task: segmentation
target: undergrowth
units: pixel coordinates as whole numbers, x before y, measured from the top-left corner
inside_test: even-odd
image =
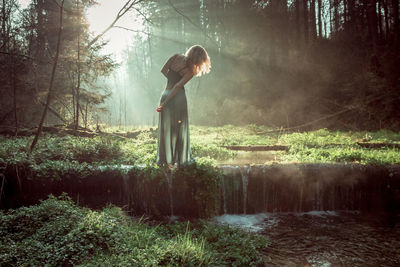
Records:
[[[250,125],[241,127],[237,126],[227,125],[222,127],[190,126],[192,154],[194,158],[209,158],[219,162],[235,158],[238,153],[223,147],[231,145],[286,145],[289,149],[281,159],[285,161],[308,162],[357,162],[365,164],[395,164],[400,163],[400,151],[398,147],[366,148],[358,146],[359,142],[373,143],[400,144],[400,133],[383,130],[376,132],[370,132],[332,131],[325,129],[307,132],[282,133],[273,131],[265,126]],[[59,164],[62,170],[64,165],[77,165],[81,164],[98,165],[145,165],[150,166],[155,164],[157,149],[157,137],[154,131],[142,129],[135,138],[121,138],[110,135],[99,136],[93,138],[69,136],[59,137],[47,135],[41,138],[32,154],[28,155],[28,149],[33,137],[8,138],[0,135],[0,164],[11,164],[34,165],[43,168],[50,164]]]
[[[258,235],[244,232],[240,230],[203,221],[151,226],[138,220],[133,220],[125,215],[121,209],[113,206],[109,206],[100,211],[96,211],[76,206],[66,195],[57,198],[52,196],[35,206],[24,207],[6,212],[0,211],[0,266],[65,266],[69,265],[86,266],[263,266],[263,261],[258,252],[262,248],[266,247],[268,243],[265,237]]]

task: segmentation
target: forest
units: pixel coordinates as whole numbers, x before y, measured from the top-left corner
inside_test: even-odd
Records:
[[[116,21],[105,30],[105,35],[94,35],[84,14],[94,5],[95,1],[65,1],[63,8],[60,1],[33,1],[23,9],[17,0],[3,0],[1,4],[1,44],[0,48],[2,100],[0,110],[0,125],[13,127],[17,134],[19,127],[31,127],[39,125],[45,105],[48,109],[44,124],[65,124],[84,127],[92,127],[97,124],[128,125],[155,125],[156,117],[154,110],[164,84],[160,69],[170,55],[184,51],[193,44],[199,43],[209,50],[212,66],[212,74],[190,83],[188,92],[191,121],[196,124],[218,126],[225,124],[244,125],[253,123],[273,127],[313,129],[322,127],[356,130],[400,129],[398,103],[399,97],[399,0],[323,0],[247,1],[243,0],[197,1],[127,1],[118,14],[111,15]],[[116,30],[131,34],[132,42],[123,52],[123,60],[116,60],[111,50],[101,50],[108,44],[107,32]],[[118,25],[118,19],[133,11],[142,18],[140,30]],[[64,18],[60,22],[60,8]],[[116,81],[116,76],[122,77],[122,81]]]
[[[400,266],[400,105],[400,30],[399,0],[0,0],[0,266],[339,266]],[[184,88],[185,121],[164,119],[168,105],[160,109],[164,92],[177,87],[168,88],[174,74],[184,77],[170,66],[166,73],[161,70],[171,56],[175,58],[196,44],[207,50],[212,69],[207,75],[192,78]],[[164,148],[165,162],[160,161]]]

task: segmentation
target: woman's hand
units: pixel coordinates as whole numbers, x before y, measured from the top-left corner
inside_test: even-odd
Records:
[[[161,112],[163,109],[163,105],[160,105],[160,106],[156,108],[156,110],[157,112]]]

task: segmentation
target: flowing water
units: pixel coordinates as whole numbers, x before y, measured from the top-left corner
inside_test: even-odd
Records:
[[[216,222],[224,223],[268,236],[270,242],[269,246],[262,252],[266,266],[400,266],[400,227],[386,226],[380,218],[364,216],[357,212],[336,212],[312,211],[304,213],[266,213],[251,215],[224,215],[213,218]]]
[[[321,165],[237,166],[225,165],[220,167],[226,175],[221,182],[223,215],[213,218],[217,222],[227,224],[267,236],[270,241],[269,245],[262,253],[266,266],[400,266],[400,227],[396,204],[398,200],[398,178],[393,179],[393,175],[398,175],[397,169],[389,170],[353,165]]]
[[[219,165],[218,168],[225,174],[220,181],[215,206],[215,214],[222,215],[213,219],[219,222],[230,224],[266,235],[270,240],[270,245],[262,252],[266,266],[400,266],[400,165],[386,166],[365,166],[358,164],[268,164],[254,165]],[[175,179],[174,172],[167,173],[166,181],[147,179],[130,171],[132,166],[105,166],[92,169],[91,175],[83,179],[70,179],[38,181],[23,177],[23,191],[18,186],[18,176],[9,175],[1,204],[6,208],[14,208],[23,205],[35,204],[50,193],[57,195],[64,191],[87,207],[100,208],[109,202],[140,214],[150,214],[158,217],[169,216],[172,222],[180,216],[190,217],[197,214],[195,204],[187,201],[182,181]],[[112,170],[122,168],[124,173]]]

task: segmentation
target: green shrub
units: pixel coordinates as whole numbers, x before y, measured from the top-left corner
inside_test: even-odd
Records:
[[[212,251],[216,252],[214,256],[215,266],[264,266],[264,262],[259,253],[260,250],[268,246],[269,242],[266,237],[255,233],[250,233],[230,226],[207,222],[203,220],[200,220],[193,223],[177,223],[169,224],[157,229],[163,235],[173,238],[178,235],[186,234],[190,234],[192,239],[196,239],[201,238],[205,243],[208,248]]]
[[[240,230],[203,221],[192,224],[180,223],[168,225],[150,226],[140,222],[136,222],[123,214],[122,209],[110,206],[100,211],[95,211],[85,208],[77,207],[66,195],[58,198],[51,196],[46,200],[42,201],[38,206],[24,207],[6,212],[0,211],[0,266],[53,266],[70,265],[93,266],[262,266],[262,259],[257,251],[267,245],[266,239],[261,236],[244,232]]]
[[[400,158],[400,151],[387,149],[390,156],[384,156],[385,149],[361,149],[356,142],[382,142],[392,144],[400,144],[400,133],[384,130],[373,132],[336,131],[325,129],[306,132],[283,133],[273,132],[268,127],[255,125],[241,126],[228,125],[220,127],[190,126],[191,145],[193,156],[199,158],[210,158],[220,161],[236,158],[237,153],[222,147],[228,145],[285,145],[290,147],[289,154],[282,159],[309,162],[361,162],[377,164],[392,164],[398,162],[395,157]],[[33,137],[27,137],[9,138],[0,136],[0,164],[4,166],[8,165],[31,166],[45,164],[35,169],[46,168],[53,160],[55,165],[73,165],[77,163],[96,165],[116,165],[120,164],[139,165],[154,165],[156,161],[157,141],[154,131],[143,130],[135,138],[125,139],[111,135],[101,136],[92,138],[71,136],[59,137],[47,135],[40,138],[33,153],[28,155],[28,149]],[[333,150],[347,150],[342,153]]]
[[[335,162],[350,163],[373,164],[381,165],[390,164],[400,164],[400,149],[396,148],[387,148],[373,149],[363,148],[356,145],[344,147],[330,146],[322,148],[320,147],[309,147],[301,145],[296,145],[291,147],[287,155],[283,155],[283,159],[288,161],[307,162]]]
[[[200,158],[201,157],[208,157],[212,158],[216,160],[225,160],[230,159],[235,157],[236,153],[235,151],[229,150],[225,148],[218,146],[214,144],[209,145],[205,145],[193,144],[191,147],[192,152],[194,157]]]

